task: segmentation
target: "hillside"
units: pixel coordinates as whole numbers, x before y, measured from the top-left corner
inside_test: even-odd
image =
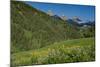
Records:
[[[14,52],[24,51],[28,50],[41,48],[48,45],[53,44],[55,42],[57,42],[70,39],[76,39],[81,37],[80,33],[78,32],[78,28],[67,23],[63,20],[59,19],[56,19],[41,11],[36,9],[36,8],[30,6],[30,5],[23,3],[25,2],[17,1],[11,1],[11,45],[12,51],[11,49],[12,54]]]
[[[19,66],[28,65],[47,64],[63,63],[80,62],[95,61],[95,21],[93,22],[90,21],[86,23],[82,23],[80,24],[76,21],[82,21],[80,18],[70,19],[65,20],[65,18],[62,19],[60,16],[56,15],[49,15],[47,11],[46,13],[30,5],[23,1],[11,1],[11,67],[15,67]]]
[[[78,39],[70,40],[59,42],[53,44],[42,48],[37,50],[24,51],[22,52],[12,54],[11,61],[13,61],[11,65],[14,67],[16,66],[31,65],[43,64],[47,64],[62,63],[76,62],[80,62],[93,61],[95,60],[95,43],[94,38],[84,38],[82,39]]]

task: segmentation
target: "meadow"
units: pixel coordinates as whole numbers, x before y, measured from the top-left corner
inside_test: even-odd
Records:
[[[65,16],[63,20],[60,16],[53,14],[52,16],[47,13],[40,10],[28,4],[27,3],[29,2],[17,1],[11,1],[11,65],[12,67],[21,66],[33,65],[48,64],[68,63],[81,62],[95,61],[95,21],[93,21],[86,23],[79,24],[76,20],[79,21],[80,19],[80,17],[76,17],[68,20]],[[66,20],[64,19],[66,18]]]
[[[12,66],[30,65],[45,64],[51,64],[60,63],[64,63],[79,62],[94,61],[95,59],[95,45],[94,45],[95,43],[94,38],[82,38],[84,39],[79,39],[69,40],[57,43],[57,42],[53,44],[39,49],[27,51],[20,52],[12,54],[11,61],[13,61],[12,64]]]

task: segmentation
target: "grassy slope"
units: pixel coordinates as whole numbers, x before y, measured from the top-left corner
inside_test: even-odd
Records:
[[[17,52],[29,50],[34,49],[36,49],[47,46],[47,45],[54,44],[52,43],[61,41],[65,40],[70,39],[80,38],[80,35],[76,28],[73,28],[75,27],[67,24],[66,23],[66,22],[60,19],[55,19],[51,17],[45,13],[22,2],[16,1],[12,1],[11,4],[11,46],[12,50],[11,51],[12,53]]]
[[[13,66],[18,65],[25,65],[34,64],[32,65],[37,64],[46,64],[51,63],[49,64],[56,63],[63,63],[68,62],[66,63],[73,62],[78,62],[82,61],[80,62],[89,61],[94,61],[95,59],[95,54],[94,50],[95,52],[94,43],[95,45],[94,40],[94,38],[85,38],[81,39],[69,40],[57,43],[57,42],[51,45],[44,47],[40,49],[35,50],[25,51],[17,53],[12,54],[11,60],[12,60],[11,64],[12,66],[15,65]]]
[[[78,30],[73,26],[70,25],[64,21],[63,20],[55,19],[51,17],[45,13],[34,8],[22,2],[14,1],[16,2],[11,2],[11,37],[11,65],[14,67],[17,65],[23,65],[40,64],[46,64],[51,63],[49,64],[56,63],[72,62],[87,61],[93,61],[95,59],[94,54],[95,56],[94,44],[94,40],[93,38],[75,39],[81,37]],[[69,39],[74,39],[72,40],[67,40]]]

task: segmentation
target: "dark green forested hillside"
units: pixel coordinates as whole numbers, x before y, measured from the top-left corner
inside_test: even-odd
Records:
[[[66,20],[60,19],[62,18],[56,15],[50,16],[50,15],[27,4],[25,3],[27,2],[17,1],[11,1],[11,67],[14,67],[26,65],[46,64],[63,63],[76,62],[93,61],[95,60],[95,23],[87,23],[79,24],[72,19]]]
[[[28,5],[23,2],[17,1],[12,1],[11,4],[11,42],[12,52],[16,52],[20,51],[33,49],[37,49],[47,45],[52,44],[55,42],[61,41],[69,39],[73,39],[80,38],[81,36],[79,32],[78,33],[78,28],[71,25],[67,23],[63,20],[59,19],[56,19],[39,10]]]

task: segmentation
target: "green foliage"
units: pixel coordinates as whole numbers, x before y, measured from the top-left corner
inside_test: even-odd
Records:
[[[17,53],[12,54],[11,59],[12,65],[18,66],[23,65],[27,65],[42,64],[47,64],[62,63],[77,62],[93,61],[95,60],[95,49],[94,42],[94,38],[85,38],[83,39],[78,39],[65,41],[52,44],[52,45],[44,47],[40,49],[35,50],[25,51]]]
[[[86,38],[91,37],[95,37],[95,26],[86,26],[88,27],[83,27],[80,32],[83,36],[84,37]]]
[[[67,22],[60,19],[56,19],[39,10],[28,5],[23,2],[19,1],[11,1],[11,66],[13,67],[23,65],[27,65],[42,64],[46,64],[51,63],[49,64],[58,63],[63,63],[67,62],[67,63],[71,62],[90,61],[94,61],[95,59],[95,54],[94,38],[83,38],[86,37],[94,37],[94,32],[95,34],[94,28],[87,28],[81,29],[83,31],[80,31],[80,29],[79,27],[72,25],[71,25]],[[79,39],[82,38],[84,39]]]
[[[28,5],[23,2],[17,1],[11,1],[11,47],[16,47],[13,51],[12,49],[12,53],[17,52],[19,52],[14,50],[24,51],[32,49],[36,49],[52,44],[55,42],[57,42],[69,39],[76,39],[81,37],[80,34],[76,28],[70,25],[66,22],[60,19],[55,19],[52,17],[43,12],[36,9]]]

